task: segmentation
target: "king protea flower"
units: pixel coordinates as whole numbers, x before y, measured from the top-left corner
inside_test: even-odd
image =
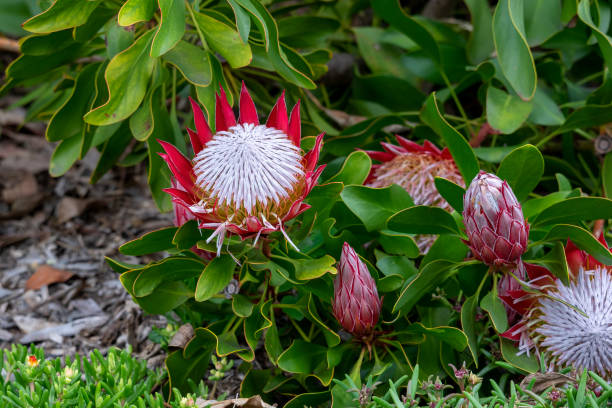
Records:
[[[208,241],[216,237],[217,255],[219,254],[226,234],[238,234],[242,239],[253,237],[257,240],[260,235],[280,230],[290,244],[294,246],[284,229],[284,223],[311,207],[303,202],[315,184],[324,166],[315,167],[322,144],[323,134],[318,135],[313,150],[304,155],[300,148],[301,126],[299,103],[294,107],[288,119],[284,94],[278,99],[265,125],[260,124],[254,103],[243,83],[239,102],[240,114],[237,122],[223,90],[216,97],[216,134],[212,132],[199,105],[191,99],[196,131],[188,130],[195,157],[190,161],[172,145],[159,140],[166,153],[162,155],[181,188],[169,188],[165,190],[171,195],[175,203],[185,208],[199,220],[201,228],[214,230]]]
[[[464,196],[464,205],[463,216],[467,234],[469,239],[468,244],[475,257],[490,266],[507,269],[516,267],[521,256],[526,251],[529,226],[523,216],[521,206],[509,185],[495,175],[481,171],[470,184]]]
[[[378,320],[381,307],[381,299],[379,298],[375,282],[365,265],[351,246],[345,242],[343,246],[338,273],[334,283],[334,298],[332,304],[333,313],[343,328],[354,335],[363,336],[370,334]]]
[[[385,151],[369,151],[365,152],[373,159],[382,163],[374,165],[366,182],[367,186],[379,188],[397,184],[404,188],[410,195],[416,205],[438,206],[450,212],[453,208],[438,192],[434,181],[436,177],[444,178],[464,187],[464,181],[448,149],[441,150],[427,140],[421,145],[406,139],[400,136],[396,136],[399,146],[383,142],[382,146]],[[429,235],[418,235],[416,240],[421,252],[427,252],[436,237]]]
[[[538,353],[546,350],[553,364],[560,367],[570,365],[577,369],[589,369],[609,378],[612,373],[612,269],[601,265],[587,254],[577,249],[570,241],[566,247],[566,255],[568,259],[583,259],[582,263],[574,263],[568,286],[546,269],[537,265],[525,264],[529,281],[524,283],[525,287],[530,287],[531,291],[520,289],[507,292],[500,296],[509,307],[522,316],[521,320],[507,331],[502,336],[519,342],[519,350],[528,354],[534,347]]]

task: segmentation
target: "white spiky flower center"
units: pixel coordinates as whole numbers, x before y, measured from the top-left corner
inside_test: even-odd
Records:
[[[208,193],[210,198],[217,200],[217,205],[226,205],[237,209],[243,208],[249,213],[254,213],[258,204],[265,206],[270,202],[279,204],[281,200],[288,197],[298,180],[304,173],[300,149],[292,143],[284,132],[267,126],[247,123],[233,126],[226,131],[218,132],[194,158],[194,170],[197,186]]]
[[[538,343],[549,350],[558,363],[569,364],[581,369],[586,368],[604,375],[612,374],[612,275],[604,267],[589,271],[580,270],[577,280],[566,286],[558,281],[555,289],[550,293],[551,297],[541,299],[539,307],[541,325],[536,326],[535,332],[540,336]],[[571,304],[574,308],[567,306]]]

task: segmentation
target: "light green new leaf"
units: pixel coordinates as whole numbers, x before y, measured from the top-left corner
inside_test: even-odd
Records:
[[[88,18],[98,5],[100,1],[78,0],[56,0],[47,10],[29,19],[23,24],[23,28],[28,31],[36,33],[49,33],[65,29],[79,26],[87,22]]]
[[[500,66],[505,77],[519,96],[525,100],[530,100],[535,94],[537,79],[535,66],[532,54],[526,40],[523,19],[523,0],[500,0],[496,8],[493,20],[493,36]]]
[[[107,102],[86,114],[84,118],[87,123],[99,126],[107,125],[121,121],[131,115],[138,107],[144,98],[149,80],[155,66],[156,60],[148,55],[148,49],[152,39],[153,31],[148,31],[139,38],[127,49],[113,58],[110,62],[105,72],[105,78],[110,95]]]
[[[544,172],[544,159],[538,149],[534,145],[527,144],[514,150],[503,159],[498,169],[497,174],[501,179],[506,180],[514,192],[519,201],[525,200],[530,192],[537,186]]]
[[[185,4],[183,0],[158,0],[159,5],[161,12],[161,21],[153,39],[150,53],[151,57],[158,57],[163,55],[174,47],[184,35],[186,26],[185,19]]]
[[[356,151],[349,154],[349,155],[344,162],[341,169],[332,178],[327,181],[328,183],[335,182],[341,182],[345,185],[356,184],[362,184],[369,174],[371,166],[371,159],[364,151]]]
[[[127,0],[120,9],[118,15],[118,24],[121,26],[129,26],[142,21],[147,21],[152,18],[157,5],[155,0]]]
[[[526,120],[531,112],[533,105],[532,101],[525,101],[515,95],[511,95],[504,91],[489,85],[486,98],[486,104],[487,118],[490,125],[495,129],[505,134],[510,134],[517,130]]]
[[[196,20],[199,27],[205,37],[208,44],[211,48],[223,56],[227,60],[231,67],[236,68],[242,67],[247,65],[251,62],[252,54],[250,47],[247,43],[243,42],[239,34],[235,29],[220,21],[206,14],[200,13],[195,13]]]

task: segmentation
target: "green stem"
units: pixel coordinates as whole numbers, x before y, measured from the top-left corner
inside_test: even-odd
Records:
[[[445,73],[444,70],[440,70],[441,75],[446,85],[449,89],[449,91],[460,113],[466,124],[469,133],[469,137],[471,137],[475,134],[470,124],[470,121],[466,114],[460,101],[453,87]]]
[[[301,336],[306,342],[310,342],[310,339],[293,319],[289,318],[290,321]]]
[[[187,9],[188,10],[193,24],[196,29],[201,42],[204,49],[208,49],[208,46],[204,36],[196,20],[193,10],[191,6],[187,0],[185,0],[185,5]]]

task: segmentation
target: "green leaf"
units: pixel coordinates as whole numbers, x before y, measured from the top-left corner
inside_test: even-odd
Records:
[[[410,258],[415,258],[420,255],[420,251],[417,245],[411,235],[401,233],[389,230],[381,230],[378,240],[386,252],[392,254],[404,255]]]
[[[283,408],[295,408],[312,407],[319,406],[330,401],[330,391],[322,391],[316,392],[304,393],[296,396],[289,401]]]
[[[568,223],[601,219],[606,220],[612,218],[612,200],[606,198],[596,197],[574,197],[554,204],[544,210],[537,216],[533,222],[533,226],[543,226],[562,223]]]
[[[427,264],[419,273],[402,291],[393,307],[392,312],[404,315],[410,311],[423,296],[430,293],[435,286],[439,286],[454,273],[453,267],[455,263],[443,260],[436,260]]]
[[[328,183],[335,182],[342,182],[344,185],[355,184],[359,185],[363,183],[369,174],[371,166],[371,160],[365,152],[361,151],[355,151],[348,156],[339,172],[326,182]]]
[[[129,26],[142,21],[149,21],[153,16],[157,5],[155,0],[127,0],[120,9],[118,15],[118,24],[121,26]]]
[[[113,167],[128,146],[133,137],[129,129],[128,123],[126,120],[103,146],[100,157],[96,166],[90,177],[90,182],[93,184],[97,182],[101,177]]]
[[[236,30],[224,23],[206,14],[200,13],[195,13],[196,21],[201,30],[204,35],[209,46],[224,57],[229,63],[232,68],[239,68],[247,65],[251,62],[252,56],[250,46],[241,39],[239,34]]]
[[[461,322],[462,328],[468,339],[468,346],[476,367],[478,367],[478,334],[476,331],[476,323],[475,318],[476,312],[476,308],[478,304],[478,298],[479,294],[478,292],[474,295],[469,297],[465,300],[461,310]]]
[[[286,44],[291,47],[300,49],[305,48],[314,48],[326,45],[326,40],[336,32],[340,27],[339,21],[335,18],[310,15],[295,15],[283,18],[277,20],[280,38],[283,44]],[[303,34],[308,32],[308,36]]]
[[[389,218],[387,222],[388,228],[394,231],[415,234],[458,234],[459,232],[455,219],[446,211],[441,208],[434,206],[413,206],[397,213]]]
[[[388,218],[399,211],[414,205],[410,195],[401,187],[395,184],[388,187],[382,188],[373,188],[364,186],[354,185],[346,186],[340,195],[343,201],[352,212],[361,220],[368,231],[373,231],[385,229],[385,224]]]
[[[240,317],[249,317],[252,313],[253,309],[256,305],[249,300],[246,296],[239,294],[235,294],[232,299],[232,309],[235,314]]]
[[[174,281],[176,282],[167,282],[161,287],[157,287],[150,295],[133,299],[142,307],[142,308],[146,313],[153,314],[164,314],[169,312],[186,302],[189,299],[193,297],[193,291],[190,289],[182,282]]]
[[[287,258],[287,260],[291,262],[295,268],[295,277],[300,280],[310,280],[318,278],[328,273],[335,274],[337,269],[333,265],[337,262],[331,255],[326,255],[322,257],[314,259],[297,259]]]
[[[440,235],[430,248],[421,262],[420,268],[422,268],[430,262],[441,259],[455,262],[459,262],[465,259],[468,249],[460,237],[453,235]]]
[[[426,101],[420,115],[422,121],[434,130],[435,133],[442,137],[449,149],[467,186],[479,172],[479,165],[475,155],[465,138],[444,119],[437,105],[435,97],[435,92],[433,92]]]
[[[164,282],[164,286],[168,283],[181,281],[193,278],[199,276],[202,272],[204,265],[201,261],[190,258],[182,257],[166,258],[159,262],[147,266],[139,270],[139,272],[134,282],[132,292],[133,296],[138,298],[151,295],[158,286]]]
[[[489,85],[486,98],[486,102],[487,120],[493,128],[505,134],[510,134],[517,130],[527,119],[532,110],[533,104],[531,101],[525,101],[515,95],[511,95],[504,91]]]
[[[23,28],[28,31],[36,33],[48,33],[79,26],[85,23],[98,5],[98,1],[79,1],[77,5],[73,0],[56,0],[47,10],[29,19],[23,24]]]
[[[83,136],[79,134],[68,139],[62,140],[57,146],[52,154],[49,166],[49,172],[52,177],[59,177],[66,173],[79,157],[80,149]]]
[[[245,43],[247,43],[251,27],[251,21],[250,17],[246,11],[234,0],[228,0],[228,2],[232,8],[234,12],[236,20],[236,25],[242,40]]]
[[[503,358],[510,364],[515,367],[526,372],[531,373],[537,372],[539,369],[539,364],[536,359],[534,355],[528,356],[525,353],[519,354],[519,350],[517,349],[512,341],[504,338],[500,338],[500,346]]]
[[[606,154],[602,168],[601,174],[602,174],[603,187],[604,195],[612,200],[612,151]]]
[[[302,340],[294,340],[292,344],[279,356],[278,365],[282,370],[292,373],[305,374],[310,374],[314,372],[318,365],[323,361],[327,367],[326,354],[327,348],[317,344],[315,344],[306,342]]]
[[[85,121],[93,125],[102,126],[118,122],[130,116],[138,107],[144,98],[149,80],[154,69],[156,60],[149,57],[147,50],[152,38],[153,31],[148,31],[136,40],[134,44],[111,60],[105,72],[105,77],[110,94],[108,101],[104,104],[94,109],[85,115]]]
[[[197,381],[201,380],[209,368],[209,360],[216,347],[218,341],[216,336],[210,330],[203,328],[195,328],[195,335],[189,342],[184,350],[177,350],[169,353],[165,361],[165,365],[168,373],[170,390],[176,388],[183,392],[192,392],[188,379]]]
[[[30,55],[47,55],[64,49],[70,45],[74,44],[74,41],[71,28],[60,31],[42,35],[30,35],[20,40],[20,49],[23,54]]]
[[[162,107],[161,94],[158,87],[158,92],[154,92],[152,108],[152,117],[155,118],[155,125],[153,129],[153,134],[147,139],[148,155],[148,182],[152,196],[158,208],[162,211],[169,211],[172,207],[172,203],[169,195],[161,190],[171,186],[170,177],[170,172],[166,163],[159,155],[163,150],[157,140],[163,140],[174,144],[172,129],[168,112],[165,108],[165,102]]]
[[[465,2],[470,12],[472,25],[473,29],[470,35],[466,48],[469,61],[475,65],[489,58],[494,49],[494,44],[492,36],[492,16],[488,0],[466,0]]]
[[[273,17],[267,9],[258,0],[236,0],[248,13],[252,15],[254,21],[264,40],[266,50],[277,73],[283,78],[301,87],[308,89],[314,89],[316,86],[312,80],[305,74],[294,67],[289,61],[280,46],[278,28]]]
[[[75,43],[58,52],[49,54],[50,55],[21,55],[10,64],[6,70],[6,77],[15,80],[27,80],[45,74],[61,66],[66,64],[83,55],[85,51],[83,45],[78,43]]]
[[[588,231],[578,226],[565,224],[558,225],[555,225],[546,235],[543,240],[547,241],[556,240],[560,240],[564,242],[569,239],[579,248],[587,252],[600,262],[606,265],[612,265],[612,253]]]
[[[402,9],[398,0],[375,0],[370,3],[376,13],[391,26],[404,34],[420,46],[423,52],[427,54],[433,61],[439,64],[441,61],[440,51],[437,43],[433,36],[421,22],[406,14]]]
[[[466,335],[460,330],[454,327],[441,326],[439,327],[426,327],[421,323],[414,323],[403,329],[402,328],[402,333],[411,333],[409,332],[421,333],[435,338],[449,345],[457,351],[462,351],[468,346],[468,340]]]
[[[612,104],[606,105],[588,105],[578,109],[568,116],[562,126],[552,134],[557,134],[564,133],[579,128],[586,128],[593,127],[609,123],[610,119],[612,116]]]
[[[151,44],[150,56],[155,58],[163,55],[174,47],[181,39],[185,32],[186,22],[185,3],[181,0],[158,0],[161,13],[161,20]]]
[[[497,295],[497,290],[493,289],[488,293],[483,298],[480,303],[481,308],[486,311],[489,315],[495,329],[497,333],[501,333],[505,332],[508,328],[508,323],[506,311],[505,307],[500,299]]]
[[[221,256],[214,258],[206,267],[200,276],[197,283],[195,295],[195,300],[201,302],[209,299],[224,289],[231,280],[236,264],[232,257],[228,255],[221,255]]]
[[[532,123],[547,126],[558,126],[563,124],[565,120],[565,117],[559,107],[549,95],[543,90],[541,86],[538,86],[534,97],[532,101],[533,108],[527,120]]]
[[[525,31],[528,42],[531,47],[539,45],[545,41],[562,28],[561,19],[561,2],[557,0],[529,0],[524,1]]]
[[[200,229],[196,220],[189,220],[179,227],[172,239],[172,243],[179,249],[189,249],[195,246],[199,240],[202,240],[202,233]]]
[[[208,53],[201,48],[185,41],[179,41],[173,49],[169,51],[164,55],[164,59],[173,65],[176,66],[186,79],[193,84],[199,86],[209,86],[212,80],[212,70],[208,56]]]
[[[452,206],[454,210],[460,213],[463,211],[463,197],[465,193],[465,189],[451,181],[440,177],[435,177],[434,181],[436,188],[442,197]]]
[[[588,0],[581,0],[578,6],[577,13],[578,11],[578,16],[582,22],[591,28],[593,34],[597,40],[606,65],[608,70],[612,70],[612,38],[606,34],[606,32],[601,30],[593,21],[590,6],[592,1]]]
[[[519,96],[524,100],[531,100],[535,93],[537,80],[534,60],[526,40],[523,22],[523,0],[500,0],[496,8],[493,19],[493,36],[500,66],[505,77]]]
[[[313,293],[309,293],[308,298],[308,304],[307,309],[308,313],[307,317],[319,327],[323,331],[323,335],[329,348],[335,347],[340,344],[341,340],[340,336],[326,325],[319,315],[317,310],[315,301],[314,300]]]
[[[532,145],[528,144],[517,148],[505,157],[498,168],[497,175],[502,179],[507,181],[519,201],[525,200],[529,194],[538,184],[544,172],[544,160],[538,149]]]
[[[177,231],[177,227],[168,227],[153,231],[148,233],[139,238],[128,242],[119,247],[119,252],[125,255],[140,256],[170,249],[174,247],[172,243],[173,238]]]

